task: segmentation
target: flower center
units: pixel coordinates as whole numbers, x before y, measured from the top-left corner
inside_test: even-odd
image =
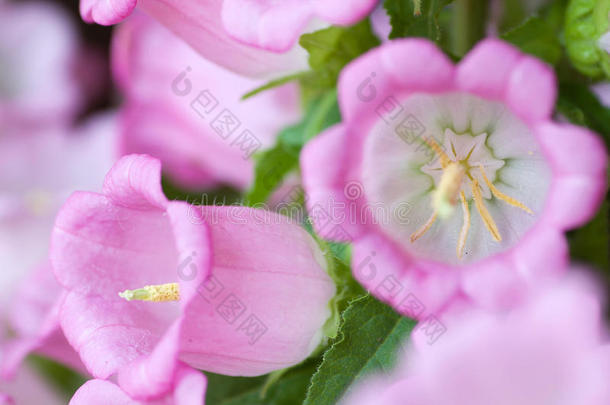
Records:
[[[440,145],[431,137],[424,138],[423,142],[434,152],[437,157],[427,170],[441,172],[440,180],[433,194],[432,204],[433,213],[423,226],[411,234],[410,241],[413,243],[428,231],[439,215],[443,219],[448,218],[453,212],[459,198],[463,209],[464,219],[458,240],[456,252],[458,259],[462,257],[470,225],[470,213],[464,188],[469,188],[477,210],[490,234],[496,242],[500,242],[502,239],[496,223],[484,204],[482,194],[482,186],[477,177],[481,176],[488,190],[496,198],[508,204],[521,209],[529,214],[534,214],[527,206],[497,189],[487,176],[482,162],[473,157],[474,152],[478,149],[477,156],[483,156],[481,142],[488,136],[483,134],[473,138],[467,135],[463,135],[471,145],[467,153],[463,155],[455,133],[448,129],[446,134],[451,150],[451,156],[446,153]],[[492,157],[486,161],[487,167],[497,168],[505,163]]]
[[[165,283],[167,284],[154,285],[150,285],[134,290],[127,290],[117,293],[120,297],[128,301],[136,300],[143,301],[161,302],[176,301],[180,300],[179,283]]]
[[[364,192],[374,222],[389,237],[410,254],[416,257],[456,265],[462,265],[500,253],[514,246],[536,222],[542,214],[551,181],[550,168],[531,129],[504,104],[461,92],[450,92],[439,94],[414,93],[396,96],[396,104],[391,113],[381,114],[367,132],[363,145],[363,161],[360,169]]]

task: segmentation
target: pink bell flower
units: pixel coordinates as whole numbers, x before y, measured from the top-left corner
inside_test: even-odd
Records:
[[[250,99],[242,101],[241,96],[250,90],[259,86],[261,82],[239,76],[204,59],[179,38],[151,18],[139,13],[118,27],[113,41],[112,58],[114,76],[125,97],[121,118],[122,154],[145,153],[160,159],[167,174],[176,182],[187,188],[197,190],[225,183],[238,188],[246,188],[253,179],[253,154],[271,146],[282,128],[299,120],[298,88],[292,83],[262,93]]]
[[[328,239],[353,242],[352,262],[354,275],[369,291],[402,313],[420,319],[439,312],[456,300],[490,309],[501,309],[515,305],[531,286],[565,269],[568,255],[564,231],[582,225],[593,216],[605,193],[607,157],[602,140],[585,128],[551,121],[556,98],[556,82],[551,67],[500,40],[482,40],[456,67],[433,43],[422,39],[393,40],[356,59],[343,70],[338,83],[339,100],[343,121],[307,144],[300,158],[308,206],[317,232]]]
[[[93,376],[104,380],[117,373],[119,386],[130,396],[140,400],[166,395],[172,390],[180,363],[195,368],[230,375],[255,376],[291,366],[304,360],[321,342],[323,326],[330,314],[328,303],[335,291],[334,284],[325,271],[325,261],[317,244],[307,232],[279,214],[244,207],[192,206],[184,202],[166,200],[160,185],[160,162],[147,156],[131,155],[121,159],[106,176],[102,194],[83,192],[73,193],[58,215],[52,237],[51,261],[57,278],[67,294],[59,311],[60,323],[67,338]]]

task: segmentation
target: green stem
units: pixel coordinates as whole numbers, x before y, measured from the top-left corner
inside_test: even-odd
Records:
[[[452,27],[451,44],[452,52],[457,56],[464,56],[479,40],[485,36],[488,6],[489,0],[455,0],[453,3],[453,12]]]

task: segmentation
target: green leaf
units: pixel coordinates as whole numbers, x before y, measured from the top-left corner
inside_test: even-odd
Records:
[[[424,37],[437,42],[441,40],[441,28],[439,24],[439,15],[444,7],[451,3],[453,0],[421,0],[421,15],[415,15],[415,6],[413,0],[385,0],[384,7],[389,16],[392,29],[389,38],[391,39],[403,37]]]
[[[564,115],[572,122],[578,125],[583,125],[588,127],[602,136],[608,147],[610,148],[610,109],[601,104],[598,99],[586,84],[560,82],[557,111]]]
[[[394,366],[398,351],[409,334],[415,326],[415,322],[398,314],[391,308],[368,295],[366,295],[351,302],[349,306],[343,315],[343,323],[340,333],[340,337],[324,354],[322,363],[314,375],[311,382],[304,405],[325,405],[336,404],[344,394],[348,392],[355,382],[365,376],[378,371],[390,372]]]
[[[241,97],[242,100],[245,100],[253,96],[258,94],[263,91],[278,87],[289,82],[298,80],[309,72],[300,72],[272,80],[267,83],[252,90],[248,92]]]
[[[206,405],[290,405],[299,404],[303,402],[311,376],[315,371],[318,364],[318,359],[305,361],[306,362],[288,371],[272,385],[268,387],[267,392],[263,395],[262,390],[267,376],[252,378],[232,377],[208,373],[208,388],[206,394]]]
[[[334,282],[337,289],[336,293],[330,301],[329,305],[332,315],[328,318],[323,327],[324,336],[328,338],[335,339],[338,335],[339,329],[341,322],[341,315],[346,309],[351,301],[359,297],[366,295],[366,292],[360,284],[353,278],[350,265],[350,245],[325,241],[314,235],[327,260],[328,266],[328,273]]]
[[[530,17],[524,23],[501,35],[501,38],[517,46],[524,52],[539,58],[552,65],[557,64],[561,58],[562,52],[561,45],[557,35],[552,25],[539,17]]]
[[[337,96],[335,91],[331,91],[316,100],[307,111],[302,121],[281,131],[275,145],[271,148],[255,155],[254,183],[246,196],[246,203],[250,206],[264,203],[289,172],[298,168],[300,151],[305,143],[326,128],[340,121],[340,115],[337,102]]]
[[[366,19],[350,27],[341,27],[333,26],[311,33],[302,35],[299,41],[300,45],[309,52],[309,64],[313,71],[304,81],[304,85],[326,89],[333,88],[336,84],[339,73],[346,64],[370,49],[380,44],[379,40],[373,33],[369,20]]]

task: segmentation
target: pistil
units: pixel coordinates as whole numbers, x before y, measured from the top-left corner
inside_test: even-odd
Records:
[[[165,283],[167,284],[154,285],[150,285],[134,290],[126,290],[117,294],[128,301],[136,300],[143,301],[161,302],[176,301],[180,300],[179,283]]]

